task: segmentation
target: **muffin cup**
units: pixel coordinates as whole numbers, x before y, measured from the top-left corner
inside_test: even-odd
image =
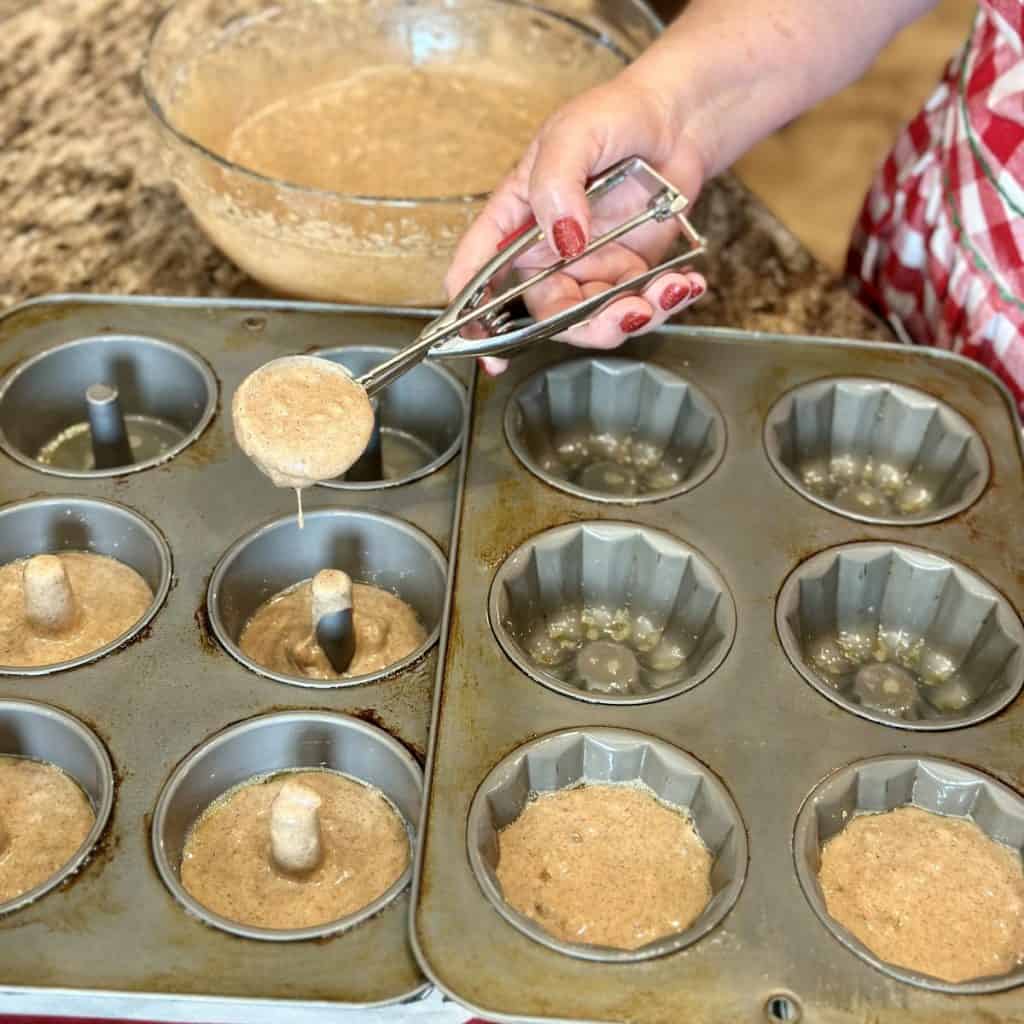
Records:
[[[964,417],[932,396],[910,387],[864,378],[834,378],[803,385],[788,393],[770,410],[764,428],[764,442],[769,460],[785,482],[809,501],[847,518],[876,524],[917,525],[944,520],[971,506],[984,492],[990,475],[989,457],[978,433]]]
[[[68,552],[86,552],[111,557],[136,570],[153,591],[154,597],[148,609],[131,628],[115,639],[92,652],[50,665],[21,667],[0,665],[0,675],[39,676],[78,667],[111,653],[137,635],[150,623],[165,600],[170,587],[172,565],[169,547],[157,529],[139,514],[121,505],[96,499],[52,497],[15,503],[0,509],[0,565],[38,554]]]
[[[918,987],[954,994],[986,994],[1005,990],[1024,983],[1024,964],[1007,974],[957,983],[949,982],[883,961],[829,915],[818,880],[821,849],[828,840],[839,834],[856,814],[885,812],[910,805],[938,814],[971,819],[986,835],[1020,852],[1024,849],[1024,799],[1010,788],[975,769],[938,758],[909,756],[886,756],[867,759],[835,771],[815,787],[803,803],[796,820],[793,842],[796,872],[801,888],[815,913],[836,940],[867,963],[895,979]]]
[[[721,923],[735,903],[744,884],[748,857],[746,832],[737,807],[722,783],[699,761],[667,743],[644,734],[613,728],[580,728],[553,733],[527,743],[499,762],[483,781],[473,799],[468,816],[467,843],[471,868],[485,896],[503,918],[526,936],[555,951],[581,959],[615,963],[641,962],[689,947]],[[505,902],[497,876],[499,832],[518,818],[533,795],[569,789],[581,784],[644,783],[661,801],[687,811],[713,858],[711,875],[712,899],[686,931],[660,939],[632,951],[561,941]]]
[[[217,386],[213,373],[200,358],[178,345],[151,338],[122,335],[105,335],[79,339],[45,351],[16,366],[0,386],[0,448],[19,462],[43,473],[72,478],[92,478],[116,476],[140,471],[164,463],[193,443],[203,432],[216,412]],[[129,433],[158,438],[167,450],[136,462],[101,469],[63,468],[39,460],[42,448],[62,444],[61,435],[78,425],[88,423],[86,391],[98,383],[116,388]],[[84,450],[88,445],[88,429],[73,431]]]
[[[467,416],[468,400],[465,389],[449,371],[434,363],[423,362],[396,380],[377,396],[381,440],[383,476],[378,479],[354,481],[343,478],[323,482],[320,486],[348,490],[370,490],[400,486],[431,474],[451,460],[460,448]],[[357,378],[394,355],[397,349],[381,346],[350,346],[320,351],[316,355],[341,365]]]
[[[95,814],[94,824],[78,849],[62,867],[45,881],[15,898],[0,904],[0,916],[20,909],[54,889],[84,866],[107,824],[112,811],[115,785],[112,764],[104,746],[91,730],[71,715],[46,705],[30,701],[0,699],[0,754],[21,757],[56,765],[75,781],[87,796]]]
[[[696,686],[715,671],[729,652],[736,630],[736,607],[723,579],[698,552],[664,532],[630,524],[602,521],[559,526],[534,537],[514,552],[500,567],[490,589],[489,610],[491,625],[503,650],[523,672],[555,692],[595,703],[642,704],[669,698]],[[594,630],[578,622],[581,609],[627,610],[628,625],[604,625]],[[546,663],[538,659],[537,648],[567,623],[577,650],[559,648]]]
[[[293,941],[323,937],[347,931],[381,911],[407,887],[410,877],[415,832],[419,824],[422,778],[420,767],[399,743],[383,731],[349,716],[328,712],[298,711],[265,715],[229,727],[202,743],[175,768],[161,791],[152,819],[151,840],[157,871],[175,899],[188,911],[210,925],[245,938],[273,941]],[[359,911],[323,925],[298,929],[269,929],[244,925],[209,911],[186,891],[180,880],[180,862],[190,830],[209,806],[235,787],[249,780],[298,769],[326,769],[347,775],[381,791],[402,816],[410,835],[410,863],[405,872],[382,894]]]
[[[825,697],[858,716],[883,724],[910,730],[941,730],[974,724],[992,716],[1016,698],[1024,682],[1024,626],[1006,598],[975,573],[944,557],[910,546],[879,543],[855,543],[821,552],[799,566],[784,583],[776,605],[776,626],[786,654],[799,673]]]
[[[554,488],[589,500],[634,505],[668,498],[694,489],[714,471],[724,455],[726,438],[723,418],[710,400],[694,386],[661,367],[625,358],[577,359],[544,370],[525,380],[513,393],[506,408],[504,424],[508,444],[525,467]]]
[[[206,598],[210,624],[219,641],[233,657],[254,672],[283,683],[311,687],[343,687],[359,685],[396,674],[425,654],[437,642],[445,600],[447,564],[442,551],[424,532],[402,520],[377,513],[344,509],[319,509],[305,513],[305,527],[300,531],[294,516],[281,517],[243,536],[222,556],[211,577]],[[367,583],[396,594],[414,609],[428,636],[413,652],[381,671],[333,680],[319,680],[279,673],[258,664],[242,652],[238,642],[248,620],[266,600],[326,568],[342,569],[356,582]]]

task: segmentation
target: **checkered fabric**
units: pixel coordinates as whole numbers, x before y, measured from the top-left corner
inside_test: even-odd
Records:
[[[854,231],[846,268],[861,299],[885,317],[899,322],[912,341],[955,351],[983,363],[1006,383],[1024,414],[1024,27],[1023,0],[983,0],[965,48],[949,63],[943,79],[918,116],[904,130],[871,187]]]

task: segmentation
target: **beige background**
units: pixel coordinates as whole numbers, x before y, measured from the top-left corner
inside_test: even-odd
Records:
[[[758,145],[736,167],[739,175],[818,257],[836,270],[842,267],[849,232],[876,167],[884,157],[903,124],[916,113],[936,83],[948,58],[962,45],[977,5],[969,0],[943,0],[934,11],[902,32],[886,49],[866,77]]]

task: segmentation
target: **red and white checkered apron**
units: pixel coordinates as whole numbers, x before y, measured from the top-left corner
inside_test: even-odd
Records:
[[[949,349],[978,360],[1006,382],[1024,414],[1024,41],[1024,3],[1020,0],[982,0],[970,37],[961,53],[950,62],[942,81],[919,114],[902,133],[869,192],[854,232],[846,267],[860,298],[883,316],[900,322],[912,341]]]

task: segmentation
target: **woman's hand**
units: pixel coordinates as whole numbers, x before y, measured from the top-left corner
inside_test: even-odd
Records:
[[[454,296],[486,261],[537,219],[546,239],[519,256],[513,266],[528,272],[548,266],[557,258],[577,255],[589,241],[641,210],[649,195],[635,182],[619,186],[591,211],[584,193],[588,180],[621,159],[634,155],[642,156],[692,201],[700,187],[704,171],[696,149],[672,122],[671,106],[625,74],[576,98],[549,118],[514,173],[498,188],[459,245],[445,282],[449,294]],[[530,312],[539,319],[548,317],[649,269],[664,257],[679,230],[674,220],[661,224],[649,223],[535,286],[525,296]],[[655,328],[700,297],[707,287],[699,273],[670,271],[649,284],[641,295],[620,297],[586,323],[567,331],[564,340],[585,347],[609,349],[620,345],[627,336]],[[503,371],[506,361],[490,356],[481,361],[486,371],[493,374]]]

